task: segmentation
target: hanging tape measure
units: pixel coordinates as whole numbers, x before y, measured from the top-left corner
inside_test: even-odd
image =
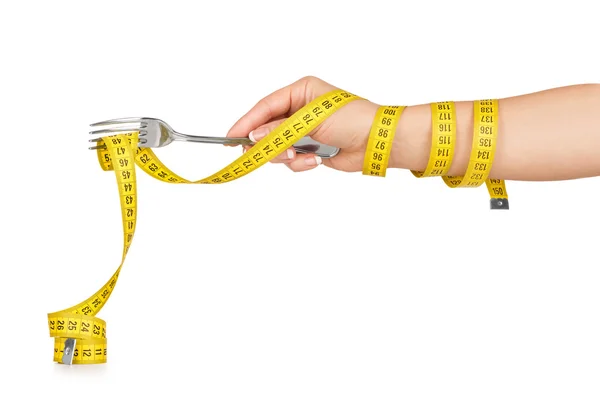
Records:
[[[199,184],[221,184],[237,179],[257,169],[287,149],[343,106],[361,97],[342,90],[335,90],[312,101],[295,113],[236,160],[214,174],[198,181],[189,181],[171,171],[158,158],[150,148],[138,148],[138,133],[121,134],[102,138],[101,142],[106,148],[97,150],[98,161],[104,171],[115,171],[119,191],[123,228],[123,249],[121,263],[106,284],[86,300],[67,309],[48,314],[49,335],[54,338],[54,361],[66,364],[87,364],[106,363],[107,357],[106,322],[96,316],[104,306],[112,294],[134,236],[137,214],[137,201],[135,165],[156,179],[170,183]],[[386,106],[379,109],[369,137],[363,173],[384,177],[397,124],[405,107],[399,106]]]
[[[127,253],[131,245],[135,231],[137,212],[136,178],[135,164],[153,177],[168,183],[185,183],[216,184],[225,183],[239,178],[257,169],[287,149],[343,106],[360,98],[342,90],[335,90],[312,101],[295,113],[266,137],[254,144],[252,148],[226,167],[214,174],[199,181],[189,181],[171,171],[159,160],[150,148],[137,148],[138,134],[132,133],[110,136],[101,141],[107,148],[97,150],[99,163],[105,171],[114,170],[118,183],[122,215],[124,239],[121,263],[115,272],[103,287],[83,302],[64,310],[48,314],[49,335],[54,338],[54,361],[69,364],[87,364],[104,363],[107,359],[106,322],[96,317],[109,298],[116,284]]]

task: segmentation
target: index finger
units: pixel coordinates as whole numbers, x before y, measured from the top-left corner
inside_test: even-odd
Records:
[[[227,134],[228,137],[246,137],[254,129],[270,121],[292,113],[300,108],[304,105],[306,100],[305,95],[305,80],[299,80],[294,83],[280,89],[263,98],[249,111],[234,124]]]

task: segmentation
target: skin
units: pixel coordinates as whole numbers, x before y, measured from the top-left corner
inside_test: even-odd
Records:
[[[499,100],[499,131],[497,147],[490,177],[511,180],[545,181],[575,179],[600,175],[600,84],[586,84],[558,88]],[[321,164],[334,169],[349,172],[361,171],[370,128],[379,104],[364,100],[358,100],[345,105],[309,134],[317,141],[342,149],[335,158],[321,160],[313,154],[296,154],[291,147],[271,162],[285,164],[295,172],[310,170]],[[305,77],[265,97],[235,123],[227,135],[231,137],[248,137],[259,141],[284,120],[311,100],[337,88],[315,77]],[[431,113],[429,104],[407,106],[398,124],[388,167],[423,171],[428,162],[431,144]],[[456,102],[457,124],[457,137],[454,159],[448,175],[464,175],[468,163],[473,135],[473,101]]]

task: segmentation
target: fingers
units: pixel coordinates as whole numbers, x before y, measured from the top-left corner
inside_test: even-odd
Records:
[[[298,154],[293,147],[290,147],[274,158],[269,162],[276,163],[283,163],[293,171],[297,172],[306,171],[316,167],[323,162],[322,158],[314,154]],[[286,119],[281,119],[273,121],[261,126],[250,132],[248,135],[252,141],[257,142],[261,140],[282,123]],[[244,146],[244,150],[247,151],[253,147],[251,146]]]
[[[311,78],[305,78],[272,93],[261,100],[249,111],[236,122],[226,135],[229,137],[245,137],[251,131],[259,126],[277,118],[280,118],[299,109],[305,104],[306,98],[306,86]]]
[[[285,165],[295,172],[300,172],[310,170],[320,165],[323,161],[321,157],[313,154],[297,154],[295,158],[290,162]]]

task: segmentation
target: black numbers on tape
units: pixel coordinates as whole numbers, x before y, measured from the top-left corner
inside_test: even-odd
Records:
[[[338,103],[342,101],[343,99],[340,97],[336,95],[332,97],[332,100],[336,103]]]
[[[281,138],[277,137],[276,136],[273,140],[273,142],[277,148],[278,148],[284,144]]]
[[[452,130],[452,125],[450,124],[439,124],[438,127],[439,132],[451,132]]]
[[[379,163],[371,163],[371,168],[375,170],[381,170],[381,164]]]
[[[481,173],[475,173],[471,175],[470,179],[473,180],[482,180],[483,178],[483,174]]]
[[[322,107],[317,106],[315,107],[314,107],[312,111],[315,115],[317,117],[325,112],[320,108]]]
[[[438,120],[443,121],[450,121],[452,120],[451,113],[447,113],[445,112],[438,115]]]
[[[100,335],[100,326],[99,326],[95,324],[94,325],[93,330],[93,334],[96,335]]]
[[[88,315],[92,313],[92,312],[91,308],[87,305],[82,308],[82,312],[84,315]]]
[[[381,124],[386,126],[390,126],[392,122],[392,119],[387,117],[383,117],[381,121]]]
[[[503,195],[504,193],[503,188],[499,187],[494,187],[496,188],[492,188],[492,191],[495,193],[493,194],[499,195]]]
[[[397,111],[394,109],[389,109],[385,108],[383,114],[386,115],[395,116]]]
[[[485,171],[487,168],[487,163],[475,163],[474,166],[474,170],[481,171]]]
[[[380,128],[377,135],[378,136],[383,138],[387,138],[388,136],[389,130],[387,129]]]
[[[441,145],[450,145],[451,143],[451,137],[442,135],[438,137],[438,144]]]
[[[437,152],[437,156],[440,157],[449,157],[450,150],[448,149],[438,149]]]
[[[162,170],[157,174],[160,178],[166,178],[168,175],[168,173]]]
[[[502,181],[498,179],[491,179],[489,180],[491,184],[501,184]]]
[[[51,330],[55,330],[55,321],[53,320],[49,320],[49,327]]]
[[[373,155],[373,160],[380,161],[384,160],[383,159],[383,154],[376,152],[374,152]]]
[[[485,135],[492,135],[493,133],[493,127],[489,126],[481,126],[480,129],[480,134]]]
[[[132,196],[125,196],[125,203],[129,205],[134,203],[134,197]]]
[[[310,114],[305,114],[302,119],[308,125],[313,122],[314,122],[314,120]]]
[[[82,350],[83,357],[90,357],[92,354],[91,349],[87,348],[89,349],[86,349]]]
[[[386,147],[386,143],[383,141],[377,141],[375,148],[384,151]]]
[[[127,180],[131,178],[131,172],[127,170],[123,171],[121,173],[123,180]]]
[[[482,115],[481,118],[481,122],[484,123],[493,123],[494,121],[494,116],[492,115]]]
[[[478,159],[489,159],[490,157],[490,152],[488,151],[478,151],[477,156]]]
[[[236,165],[233,169],[233,171],[235,175],[239,175],[243,173],[243,169],[240,167]]]
[[[90,323],[88,322],[82,321],[81,327],[81,331],[82,333],[84,332],[89,333]]]
[[[68,323],[68,330],[73,331],[75,331],[77,327],[77,321],[73,321],[69,320]]]
[[[479,141],[479,146],[482,147],[491,147],[492,145],[492,139],[490,138],[480,138]]]
[[[331,109],[329,108],[333,107],[333,105],[329,100],[325,100],[320,104],[326,109]]]
[[[148,163],[151,159],[147,154],[142,154],[139,159],[143,164],[144,164]]]
[[[305,129],[303,125],[300,123],[298,122],[294,124],[293,127],[297,133],[301,131],[303,129]]]
[[[289,141],[292,137],[293,138],[294,135],[289,129],[283,132],[283,136]]]
[[[252,157],[255,161],[258,165],[260,161],[264,159],[264,157],[260,152],[258,152],[254,154],[253,153]]]
[[[438,161],[440,160],[436,161],[435,162],[435,166],[436,168],[441,167],[446,167],[448,162],[447,160]]]
[[[123,188],[124,192],[129,192],[133,190],[133,186],[132,183],[125,183],[124,185],[123,183]]]
[[[62,331],[60,330],[64,330],[64,326],[65,322],[61,320],[57,320],[57,330]]]
[[[243,166],[247,169],[249,169],[254,166],[254,165],[250,159],[246,159],[248,160],[243,161]]]
[[[271,152],[272,154],[273,150],[270,144],[266,144],[262,149],[262,151],[268,156]]]
[[[489,113],[494,114],[493,107],[489,106],[483,106],[481,107],[480,108],[480,113]]]
[[[156,164],[152,163],[148,167],[150,171],[154,172],[158,170],[158,166]]]
[[[448,104],[440,103],[442,104],[437,104],[437,109],[440,110],[450,110],[450,105]]]

